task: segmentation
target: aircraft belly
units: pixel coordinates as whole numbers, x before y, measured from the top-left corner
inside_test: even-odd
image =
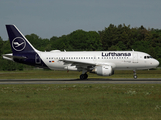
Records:
[[[64,67],[66,66],[62,65],[53,65],[55,64],[47,66],[52,70],[64,70]]]
[[[50,60],[49,61],[45,61],[45,63],[48,67],[49,69],[54,70],[64,70],[64,66],[65,67],[62,63],[62,62],[55,61],[53,60],[54,61]]]
[[[115,70],[127,70],[140,69],[147,69],[147,68],[144,64],[140,63],[126,62],[119,62],[121,63],[116,63],[116,67]]]

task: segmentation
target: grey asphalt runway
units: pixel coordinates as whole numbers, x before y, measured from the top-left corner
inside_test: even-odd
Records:
[[[22,79],[24,80],[16,79],[9,79],[11,80],[4,79],[0,79],[0,84],[161,84],[161,78],[146,78],[134,79],[130,78],[126,79],[128,78],[123,79],[121,78],[122,79],[117,78],[116,80],[116,78],[112,79],[100,79],[90,78],[86,80],[72,79]]]

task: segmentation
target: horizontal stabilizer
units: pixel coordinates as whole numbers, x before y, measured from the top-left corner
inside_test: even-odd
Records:
[[[13,61],[15,59],[26,59],[26,57],[22,56],[13,56],[13,54],[11,52],[10,54],[6,54],[2,55],[4,59],[10,60]]]

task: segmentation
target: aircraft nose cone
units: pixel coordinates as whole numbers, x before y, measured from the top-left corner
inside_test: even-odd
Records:
[[[159,61],[157,60],[155,60],[154,65],[157,67],[159,65]]]

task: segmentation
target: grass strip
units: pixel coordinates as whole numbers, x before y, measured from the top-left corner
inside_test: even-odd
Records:
[[[49,119],[47,120],[53,119],[60,120],[64,119],[69,120],[73,120],[77,119],[84,120],[104,120],[108,119],[113,120],[119,119],[128,120],[155,120],[161,118],[161,84],[127,84],[123,85],[123,84],[118,85],[112,84],[79,84],[57,85],[51,84],[47,85],[39,84],[41,85],[33,84],[31,85],[0,85],[0,119],[3,120],[9,119],[12,120],[40,120]]]
[[[34,70],[32,71],[22,71],[6,72],[2,72],[1,70],[0,75],[0,79],[28,79],[37,78],[35,79],[40,78],[40,79],[47,78],[51,78],[55,79],[60,78],[72,78],[79,79],[79,77],[81,73],[82,72],[74,71],[68,71],[70,72],[64,71],[59,71],[43,70]],[[89,73],[88,74],[89,78],[106,78],[104,79],[109,78],[133,78],[133,71],[129,70],[130,71],[115,71],[115,74],[111,76],[98,76],[97,74]],[[137,72],[138,78],[161,78],[161,70],[138,70]]]

